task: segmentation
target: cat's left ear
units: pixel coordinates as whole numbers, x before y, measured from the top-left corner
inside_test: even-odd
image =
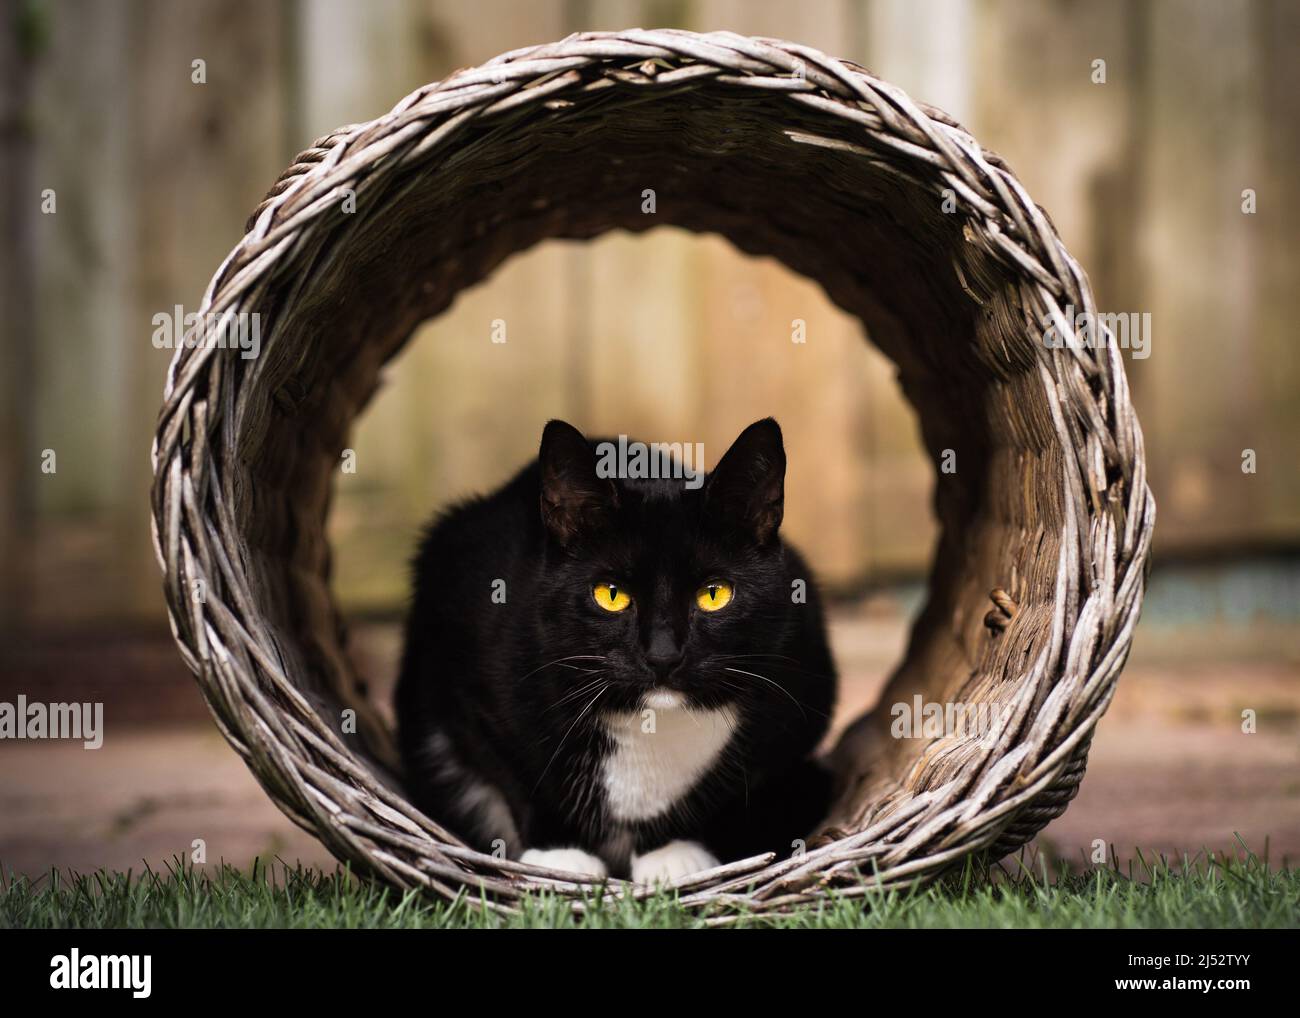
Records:
[[[539,454],[541,481],[541,514],[546,528],[563,547],[567,545],[583,530],[600,526],[609,511],[617,507],[618,494],[612,480],[598,476],[596,457],[591,445],[578,429],[561,420],[550,420],[544,429]]]
[[[752,424],[744,430],[725,454],[707,480],[705,492],[707,510],[728,527],[742,529],[761,546],[774,538],[783,519],[785,456],[781,429],[775,420],[769,417]]]

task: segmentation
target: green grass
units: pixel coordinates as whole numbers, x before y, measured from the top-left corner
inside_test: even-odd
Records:
[[[673,896],[665,893],[641,902],[597,900],[586,916],[574,917],[562,902],[546,895],[530,900],[517,916],[502,917],[482,911],[471,898],[449,904],[400,893],[357,880],[347,873],[255,865],[251,874],[227,866],[212,874],[177,865],[166,871],[63,876],[55,872],[36,881],[16,876],[0,882],[0,926],[23,928],[468,928],[496,927],[683,928],[703,925],[704,920],[680,907]],[[741,919],[740,925],[792,928],[1033,928],[1096,927],[1115,928],[1292,927],[1300,925],[1300,871],[1271,869],[1254,856],[1239,860],[1197,856],[1172,867],[1167,861],[1140,862],[1137,873],[1103,867],[1081,874],[1035,872],[1021,862],[1004,863],[990,878],[972,868],[922,890],[874,892],[859,898],[835,897],[786,917]]]

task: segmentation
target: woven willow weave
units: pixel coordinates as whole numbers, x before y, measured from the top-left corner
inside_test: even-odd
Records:
[[[1063,811],[1079,786],[1093,729],[1111,699],[1138,617],[1155,508],[1146,483],[1142,442],[1117,347],[1073,336],[1074,313],[1096,313],[1088,281],[1010,170],[955,123],[858,67],[796,44],[731,35],[637,30],[576,35],[556,44],[516,51],[412,93],[381,119],[340,129],[305,151],[277,182],[205,292],[201,312],[261,315],[260,356],[203,343],[176,351],[154,446],[153,528],[175,637],[224,734],[277,804],[341,859],[390,883],[453,897],[464,885],[487,890],[491,908],[510,909],[548,872],[471,851],[405,802],[393,772],[392,741],[354,675],[330,589],[325,523],[339,454],[383,367],[419,325],[512,255],[548,238],[580,239],[661,225],[720,234],[744,252],[771,256],[820,283],[833,302],[862,319],[872,341],[893,359],[935,464],[955,456],[956,472],[936,471],[935,509],[941,529],[925,607],[878,711],[856,722],[834,752],[843,791],[822,835],[788,857],[746,859],[682,883],[685,904],[728,914],[786,909],[833,887],[848,895],[929,878],[970,853],[1010,851]],[[892,739],[889,705],[913,699],[990,707],[999,724],[991,733]],[[644,188],[657,191],[657,214],[641,213]],[[1045,322],[1077,342],[1045,343]],[[340,723],[346,709],[358,712],[355,734]]]

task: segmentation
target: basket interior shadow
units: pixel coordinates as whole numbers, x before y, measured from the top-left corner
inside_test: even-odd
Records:
[[[951,121],[856,67],[793,44],[728,35],[638,31],[585,35],[505,56],[415,92],[384,118],[338,130],[302,154],[267,197],[205,294],[203,313],[259,313],[263,340],[257,359],[209,345],[177,350],[155,443],[154,533],[176,639],[224,733],[280,807],[343,859],[390,882],[453,896],[464,883],[486,888],[503,908],[537,883],[538,871],[471,851],[407,804],[390,772],[392,740],[356,683],[330,587],[326,521],[333,477],[352,424],[375,390],[379,371],[419,326],[510,257],[548,238],[580,239],[665,225],[723,236],[744,253],[770,256],[819,283],[893,361],[936,468],[935,510],[941,528],[924,608],[876,715],[858,720],[833,754],[844,790],[827,825],[834,835],[795,858],[748,860],[686,881],[684,902],[780,909],[834,885],[847,893],[929,877],[970,852],[1011,850],[1064,810],[1080,781],[1093,728],[1111,698],[1139,611],[1154,510],[1144,475],[1141,438],[1115,346],[1077,341],[1063,309],[1095,310],[1086,279],[1008,168]],[[997,707],[994,732],[891,739],[889,703],[923,701]],[[340,729],[342,711],[357,711],[357,734]],[[656,213],[642,213],[644,189],[656,191]],[[1056,323],[1062,343],[1044,342],[1045,323]]]

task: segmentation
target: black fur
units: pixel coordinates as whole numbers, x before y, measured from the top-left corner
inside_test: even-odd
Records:
[[[835,697],[835,675],[816,587],[802,558],[780,539],[785,457],[779,426],[770,418],[748,427],[700,488],[692,490],[681,479],[607,479],[596,475],[596,444],[559,420],[546,425],[539,457],[494,494],[458,506],[431,524],[414,564],[415,588],[395,705],[409,791],[423,811],[484,851],[502,838],[515,858],[523,849],[576,847],[603,858],[616,876],[627,873],[629,850],[644,854],[678,837],[701,842],[723,861],[766,850],[789,854],[793,840],[807,835],[827,808],[831,781],[809,757],[825,732]],[[639,710],[645,693],[658,685],[678,691],[694,709],[731,705],[739,717],[735,733],[713,768],[665,814],[643,822],[619,824],[605,805],[600,767],[611,746],[601,712]],[[703,583],[720,578],[734,585],[734,601],[715,613],[698,609],[694,594]],[[593,602],[592,584],[613,580],[633,595],[631,608],[610,614]],[[466,787],[469,774],[475,787],[492,786],[508,804],[511,826]],[[805,581],[806,602],[793,597],[796,580]],[[505,604],[492,599],[504,588]]]

